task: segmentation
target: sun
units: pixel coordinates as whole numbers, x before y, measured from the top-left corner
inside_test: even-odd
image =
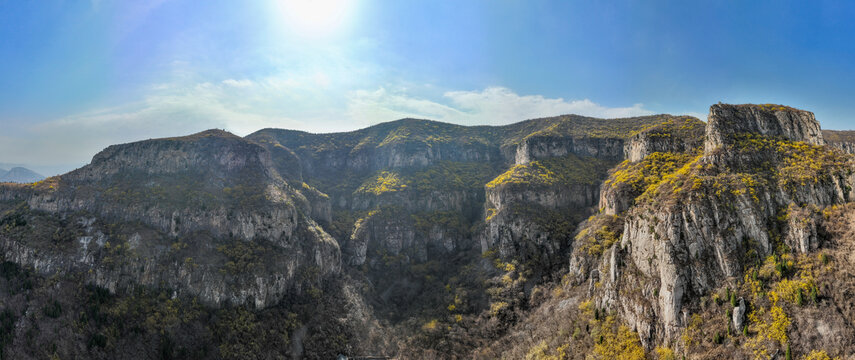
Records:
[[[324,37],[332,35],[339,31],[350,19],[356,0],[278,0],[277,4],[285,25],[289,30],[302,37]]]

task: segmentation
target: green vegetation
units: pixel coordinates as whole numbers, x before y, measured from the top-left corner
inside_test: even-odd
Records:
[[[823,350],[812,350],[809,354],[804,357],[803,356],[803,360],[840,360],[840,357],[836,357],[832,358],[833,357],[829,356],[827,352]]]
[[[236,275],[247,274],[253,272],[261,266],[261,260],[264,255],[269,249],[261,245],[254,242],[246,242],[237,240],[233,240],[232,242],[218,246],[217,251],[224,255],[228,260],[220,271],[225,274]]]
[[[799,110],[788,106],[776,104],[757,104],[756,106],[764,110],[769,111],[797,111]],[[751,105],[735,105],[738,106],[753,106]]]
[[[581,230],[575,235],[575,241],[580,245],[580,249],[592,256],[599,256],[619,240],[623,230],[623,222],[620,217],[610,215],[600,214],[590,217],[587,221],[581,225]]]
[[[405,149],[421,147],[429,147],[445,144],[456,146],[481,147],[493,146],[497,147],[514,145],[532,137],[620,138],[626,138],[644,130],[672,119],[681,124],[688,117],[675,117],[668,115],[662,115],[606,120],[573,115],[529,120],[501,127],[489,126],[479,126],[469,127],[427,120],[405,119],[376,125],[368,128],[346,133],[316,134],[286,130],[263,130],[249,136],[251,140],[271,144],[277,143],[301,154],[311,153],[356,152],[377,148],[403,145]]]
[[[123,172],[97,183],[77,184],[77,192],[102,192],[110,200],[116,203],[139,207],[158,207],[166,209],[176,209],[191,208],[204,210],[217,208],[221,206],[238,209],[243,209],[264,206],[267,199],[266,186],[258,174],[251,174],[248,170],[237,176],[229,177],[227,183],[220,183],[210,180],[221,177],[204,171],[188,170],[166,175],[142,174],[134,172]]]
[[[362,184],[354,193],[366,193],[375,195],[379,195],[390,192],[394,192],[404,190],[407,186],[400,178],[397,173],[386,171],[382,171],[374,178]]]
[[[605,120],[574,115],[564,115],[559,117],[536,119],[510,125],[505,127],[507,134],[503,141],[503,145],[517,144],[528,138],[539,137],[567,137],[590,138],[626,138],[659,124],[675,118],[669,115],[658,115],[642,117],[615,119],[609,119]]]
[[[0,359],[8,359],[7,355],[4,348],[14,339],[14,332],[16,320],[15,314],[9,309],[7,308],[0,311]]]
[[[644,350],[641,345],[638,334],[624,325],[618,324],[614,316],[608,314],[603,321],[595,319],[591,321],[592,327],[591,335],[596,339],[593,353],[595,359],[646,359],[646,355]]]
[[[855,143],[855,130],[842,131],[838,130],[822,130],[823,139],[828,143]]]
[[[274,327],[266,328],[257,317],[255,313],[243,308],[242,307],[220,310],[217,314],[217,320],[213,327],[213,332],[219,344],[218,351],[220,356],[225,359],[255,359],[257,354],[261,353],[265,345],[272,342],[280,342],[284,344],[290,344],[290,333],[300,326],[296,314],[290,312]]]
[[[437,211],[435,212],[425,212],[415,213],[411,215],[414,222],[415,228],[417,232],[427,235],[434,226],[437,226],[441,229],[455,233],[454,235],[461,236],[468,234],[469,227],[465,218],[459,212],[453,211]]]
[[[761,265],[747,269],[743,279],[741,291],[751,294],[750,309],[747,315],[749,321],[745,331],[745,347],[758,358],[768,358],[774,348],[771,344],[783,347],[790,346],[788,333],[792,321],[788,313],[788,309],[792,311],[803,304],[806,294],[819,294],[815,278],[831,271],[831,265],[823,263],[820,257],[803,254],[795,256],[786,253],[782,255],[774,255],[767,257]]]
[[[43,314],[48,317],[53,319],[59,318],[62,313],[62,306],[58,301],[54,300],[43,307]]]
[[[805,186],[816,183],[834,174],[842,174],[852,168],[853,164],[852,157],[826,147],[812,145],[802,142],[794,142],[778,138],[748,134],[740,134],[735,137],[737,141],[735,147],[739,152],[747,154],[760,152],[773,155],[778,159],[774,169],[760,167],[752,170],[760,172],[768,171],[776,177],[780,186],[789,189],[793,189],[798,186]]]
[[[478,191],[495,176],[497,164],[477,162],[461,162],[443,161],[434,165],[422,168],[394,171],[381,171],[367,177],[352,193],[359,194],[369,194],[377,196],[407,190],[421,193],[435,191]],[[347,193],[347,185],[333,190]]]
[[[691,147],[700,146],[704,136],[705,128],[706,124],[698,119],[693,117],[685,116],[668,119],[662,123],[649,127],[643,131],[644,136],[651,138],[672,138],[678,141],[687,143]],[[691,149],[686,147],[685,152]]]
[[[697,158],[699,154],[683,153],[657,152],[647,156],[643,160],[634,163],[627,160],[621,163],[605,182],[605,187],[629,187],[632,193],[637,197],[652,187],[654,187],[660,183],[666,175],[672,174],[683,167],[688,163]]]
[[[443,161],[429,167],[413,172],[407,174],[408,184],[418,191],[443,191],[473,189],[480,189],[495,176],[497,172],[495,164],[484,162],[459,162]]]
[[[571,154],[566,156],[534,161],[527,164],[517,165],[486,184],[487,189],[507,184],[524,185],[531,187],[581,184],[586,185],[594,184],[604,177],[608,169],[612,164],[605,160],[587,157],[581,157]]]

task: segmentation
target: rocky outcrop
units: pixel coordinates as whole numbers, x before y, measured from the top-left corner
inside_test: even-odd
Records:
[[[763,136],[779,137],[791,141],[802,141],[814,145],[825,145],[819,124],[811,112],[778,105],[739,105],[717,104],[711,106],[706,130],[705,151],[708,154],[714,150],[733,143],[736,135],[743,134],[753,134]]]
[[[733,308],[732,315],[732,325],[736,334],[741,333],[744,325],[746,309],[744,298],[740,297],[738,300],[738,305]]]
[[[818,225],[820,216],[820,210],[814,205],[803,207],[797,206],[791,203],[787,210],[787,219],[786,234],[784,238],[786,244],[792,249],[802,253],[806,253],[815,250],[819,247]]]
[[[480,238],[481,252],[485,253],[494,248],[499,258],[507,261],[518,260],[524,262],[537,257],[540,261],[539,266],[548,267],[568,244],[566,234],[555,233],[538,221],[544,216],[546,211],[539,212],[527,211],[522,212],[504,211],[494,215],[487,221]]]
[[[485,205],[486,224],[481,235],[481,244],[483,253],[492,248],[498,249],[499,256],[504,259],[525,259],[535,257],[542,259],[552,259],[569,246],[570,228],[585,215],[593,211],[599,197],[600,182],[606,175],[606,169],[612,163],[591,157],[583,158],[571,155],[515,166],[489,183],[485,187]],[[543,260],[547,264],[553,260]]]
[[[818,161],[829,158],[835,159],[810,176],[810,181],[791,182],[789,178],[759,184],[748,175],[757,172],[757,179],[768,174],[768,166],[781,168],[793,164],[774,149],[757,151],[739,147],[751,145],[737,141],[742,136],[769,137],[779,141],[802,141],[816,145],[823,144],[818,125],[810,112],[780,107],[712,105],[705,144],[707,155],[662,181],[655,192],[627,212],[620,248],[625,249],[625,259],[611,262],[627,264],[644,276],[623,284],[618,276],[616,285],[606,284],[604,288],[638,288],[637,282],[656,288],[655,302],[646,305],[642,302],[627,302],[616,307],[640,331],[642,339],[657,339],[670,344],[687,324],[684,313],[687,304],[719,287],[729,279],[741,279],[747,266],[771,254],[775,247],[769,233],[784,232],[784,241],[793,249],[804,252],[817,248],[817,208],[853,200],[850,189],[853,182],[851,164],[822,148],[816,148]],[[807,208],[790,206],[788,220],[781,224],[769,222],[792,203],[807,204]],[[614,296],[603,292],[604,304],[620,303]],[[726,173],[735,163],[742,172],[739,176]]]
[[[276,241],[289,239],[298,223],[298,212],[292,199],[295,190],[285,183],[272,166],[270,155],[264,148],[222,131],[213,130],[181,138],[159,139],[109,147],[95,156],[90,164],[57,178],[54,187],[36,193],[27,201],[31,208],[51,212],[86,211],[122,221],[141,221],[173,236],[199,231],[210,231],[216,236],[234,236],[248,241],[258,237]]]
[[[630,186],[603,186],[601,193],[600,191],[599,207],[605,214],[612,215],[617,215],[629,209],[634,203],[635,198],[640,195],[637,190]]]
[[[746,197],[735,197],[723,202],[697,197],[668,208],[637,210],[627,218],[620,246],[628,249],[629,259],[642,274],[658,283],[657,312],[662,326],[656,328],[657,334],[641,334],[659,339],[674,339],[685,325],[681,316],[683,305],[696,296],[707,293],[720,285],[722,280],[741,276],[746,259],[745,255],[750,249],[762,254],[769,254],[772,249],[764,219],[775,214],[774,210],[764,206],[757,207]]]

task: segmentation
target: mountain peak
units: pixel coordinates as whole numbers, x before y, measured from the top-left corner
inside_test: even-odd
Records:
[[[0,170],[0,182],[30,183],[34,182],[39,181],[45,178],[44,176],[24,167],[14,167],[8,171]]]

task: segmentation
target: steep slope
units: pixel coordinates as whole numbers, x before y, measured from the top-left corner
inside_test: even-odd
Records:
[[[26,168],[20,167],[15,167],[7,171],[0,169],[0,182],[25,183],[31,183],[39,181],[45,178],[45,177],[33,171]]]
[[[568,318],[567,322],[524,332],[512,330],[507,339],[500,340],[483,351],[505,357],[539,354],[546,355],[591,353],[594,358],[643,358],[655,352],[662,358],[681,354],[689,358],[774,358],[788,352],[796,354],[851,354],[855,345],[848,341],[855,333],[848,305],[852,301],[839,295],[852,287],[852,282],[833,275],[852,266],[849,256],[836,255],[849,250],[850,223],[843,214],[852,206],[855,158],[825,145],[812,113],[776,105],[712,105],[702,150],[654,153],[638,162],[628,161],[614,170],[603,190],[616,199],[625,196],[611,211],[587,219],[575,237],[569,272],[524,323],[544,322],[542,314],[552,311]],[[627,183],[632,191],[616,191],[615,183]]]

